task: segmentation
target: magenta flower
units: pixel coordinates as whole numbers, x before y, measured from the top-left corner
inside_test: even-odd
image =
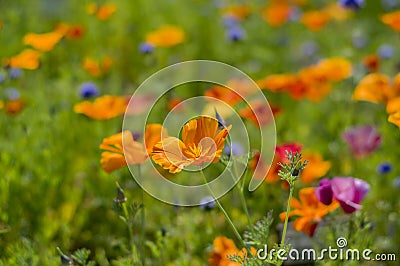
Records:
[[[381,137],[375,128],[371,126],[357,126],[351,128],[347,130],[342,134],[342,138],[349,146],[352,151],[353,155],[357,158],[361,158],[365,157],[369,155],[373,152],[380,146],[381,142]]]
[[[342,208],[345,213],[352,213],[362,208],[360,204],[370,189],[370,185],[363,180],[357,178],[349,177],[336,177],[331,180],[325,179],[321,180],[319,186],[315,191],[317,197],[323,204],[328,205],[335,199],[339,202]]]

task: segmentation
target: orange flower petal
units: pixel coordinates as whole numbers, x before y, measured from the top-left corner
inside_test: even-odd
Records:
[[[163,168],[169,170],[170,173],[177,173],[181,171],[185,167],[191,164],[193,162],[187,158],[186,150],[187,151],[186,147],[184,143],[178,139],[174,137],[167,137],[153,146],[152,158],[154,162],[158,164]]]
[[[38,50],[43,52],[47,52],[52,50],[57,43],[61,40],[63,36],[64,35],[57,31],[46,33],[41,34],[29,33],[24,36],[23,41],[24,44],[29,45]]]
[[[400,10],[385,14],[381,17],[382,22],[387,25],[391,27],[392,29],[396,31],[400,31]]]
[[[106,95],[96,99],[94,102],[86,101],[79,103],[74,106],[74,111],[77,113],[81,113],[93,119],[102,120],[110,119],[120,115],[124,114],[126,109],[127,104],[126,97]]]
[[[39,66],[39,59],[41,55],[41,53],[35,50],[31,49],[25,49],[20,53],[12,57],[8,60],[8,64],[10,67],[17,68],[33,70],[38,68]]]
[[[377,73],[373,73],[364,77],[359,83],[353,93],[352,99],[362,101],[368,101],[376,103],[386,103],[389,97],[391,97],[392,91],[390,87],[390,79],[385,75]]]
[[[166,25],[161,27],[155,31],[149,33],[146,37],[146,42],[147,42],[157,47],[169,47],[174,46],[183,42],[185,38],[185,34],[183,30],[181,28],[174,26],[168,25]]]

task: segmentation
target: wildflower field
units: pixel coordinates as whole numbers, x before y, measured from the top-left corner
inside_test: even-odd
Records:
[[[400,0],[164,0],[156,1],[0,0],[0,137],[0,266],[19,265],[212,265],[397,265],[400,258],[400,148]],[[311,249],[315,251],[315,256],[301,257]]]

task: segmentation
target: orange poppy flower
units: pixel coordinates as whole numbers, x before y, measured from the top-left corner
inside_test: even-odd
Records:
[[[61,23],[56,27],[55,31],[58,32],[64,36],[68,39],[72,39],[74,40],[79,39],[83,36],[84,32],[84,29],[82,25],[72,25],[65,23]]]
[[[85,57],[82,63],[82,65],[83,69],[87,71],[91,76],[95,77],[99,77],[103,75],[108,72],[108,71],[111,67],[113,63],[113,58],[109,56],[105,56],[101,61],[98,61],[89,57]]]
[[[216,85],[207,90],[204,95],[209,97],[216,98],[230,105],[230,106],[234,106],[234,105],[242,100],[241,96],[238,94],[233,90],[227,88],[227,87]]]
[[[300,201],[295,198],[292,198],[290,205],[293,210],[289,212],[288,217],[297,216],[293,224],[295,230],[304,232],[305,233],[312,237],[315,231],[316,227],[323,217],[334,210],[339,207],[339,203],[334,200],[331,204],[327,206],[320,202],[315,194],[315,188],[311,187],[309,188],[304,188],[299,191],[299,197]],[[286,212],[280,213],[280,218],[283,222],[286,216]]]
[[[287,90],[290,87],[297,81],[297,76],[293,74],[273,74],[275,75],[270,75],[263,79],[257,81],[258,86],[262,89],[267,89],[273,92],[279,92]]]
[[[23,41],[24,45],[29,45],[36,49],[40,51],[45,52],[51,51],[58,42],[63,38],[63,34],[57,31],[52,31],[54,32],[45,33],[41,34],[29,33],[24,36]]]
[[[213,240],[213,249],[210,255],[208,260],[209,266],[239,266],[240,264],[236,262],[231,261],[227,256],[237,255],[243,258],[247,254],[247,250],[244,248],[241,250],[238,249],[232,240],[224,236],[219,236]],[[250,251],[253,255],[256,255],[256,249],[251,246]]]
[[[389,100],[386,106],[386,110],[389,115],[388,120],[390,122],[396,125],[400,128],[400,95],[397,97]]]
[[[10,100],[6,101],[5,106],[5,112],[9,115],[14,116],[18,114],[22,111],[26,104],[25,100],[21,98],[17,98],[19,99]]]
[[[390,85],[390,78],[383,74],[377,73],[373,73],[364,77],[359,83],[355,89],[352,96],[352,100],[365,101],[369,101],[375,103],[381,103],[385,104],[391,96],[393,92]]]
[[[116,96],[106,95],[95,99],[95,102],[85,101],[79,103],[74,106],[74,110],[76,113],[80,113],[85,115],[93,119],[100,120],[104,120],[113,118],[120,115],[124,114],[127,106],[127,97],[123,96]]]
[[[400,128],[400,111],[399,111],[389,114],[388,121],[394,124]]]
[[[7,65],[13,68],[17,68],[33,70],[37,69],[40,65],[39,60],[41,53],[35,50],[31,49],[25,49],[20,53],[6,60],[6,65]]]
[[[277,27],[282,25],[286,23],[289,19],[292,12],[292,8],[287,2],[283,1],[280,2],[277,1],[273,2],[269,3],[271,4],[266,5],[262,11],[262,16],[265,21],[270,25],[274,27]]]
[[[91,15],[96,15],[97,19],[102,20],[106,20],[112,16],[117,10],[117,8],[116,4],[112,3],[107,3],[103,5],[99,6],[95,3],[91,3],[86,6],[86,12]]]
[[[165,25],[146,35],[146,42],[156,47],[169,47],[174,46],[183,42],[185,38],[185,34],[183,30],[180,28],[175,26],[169,25]]]
[[[183,126],[182,133],[182,142],[180,139],[173,137],[169,137],[162,140],[156,144],[153,149],[152,158],[155,163],[160,165],[163,169],[168,169],[170,173],[178,173],[184,168],[190,165],[195,165],[200,166],[206,163],[217,162],[222,154],[222,150],[224,146],[224,142],[231,127],[218,130],[218,122],[216,119],[209,117],[201,116],[201,117],[191,120]]]
[[[389,26],[394,30],[396,31],[400,31],[400,10],[385,14],[381,17],[381,21],[385,24]]]
[[[132,133],[127,130],[104,139],[99,148],[103,150],[101,157],[101,165],[104,171],[110,173],[127,165],[141,164],[148,160],[153,148],[154,144],[160,141],[163,136],[167,136],[167,131],[159,124],[150,124],[146,126],[144,137],[144,144],[137,142],[133,137]],[[126,154],[126,158],[124,155],[124,149]]]
[[[300,176],[300,180],[305,184],[309,184],[322,177],[326,174],[331,167],[331,163],[328,161],[324,161],[321,155],[317,153],[304,153],[304,160],[308,161],[307,167],[303,169]]]
[[[329,4],[325,7],[324,7],[323,11],[326,12],[331,19],[338,21],[343,21],[349,18],[352,12],[350,10],[339,5],[339,4],[335,2]]]
[[[251,9],[249,5],[243,4],[239,4],[237,5],[233,5],[229,6],[225,9],[223,13],[234,17],[241,20],[246,18],[247,17],[251,14]]]
[[[1,99],[0,101],[0,110],[3,109],[4,105],[3,101]]]
[[[275,116],[281,112],[280,108],[275,106],[271,106],[272,115],[269,108],[268,107],[264,102],[256,100],[251,102],[243,109],[239,111],[239,115],[244,118],[249,119],[255,126],[260,127],[267,125],[272,121]]]
[[[374,72],[378,71],[380,63],[380,60],[378,55],[376,54],[370,54],[372,55],[368,55],[363,58],[363,65],[367,68],[369,72]]]
[[[301,18],[301,23],[305,25],[307,28],[313,31],[318,31],[320,30],[329,22],[330,18],[329,16],[326,12],[322,11],[311,11],[304,13]]]
[[[318,79],[323,80],[335,82],[340,81],[344,79],[349,77],[352,73],[352,67],[351,63],[347,60],[343,58],[339,57],[335,57],[333,58],[323,59],[316,64],[313,68],[317,71],[314,72]]]

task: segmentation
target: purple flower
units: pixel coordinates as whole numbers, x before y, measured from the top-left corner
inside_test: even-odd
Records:
[[[238,26],[228,29],[227,36],[228,39],[234,42],[236,42],[242,40],[244,37],[244,32],[242,28]]]
[[[392,57],[394,53],[394,51],[393,46],[389,45],[382,45],[378,48],[378,52],[377,52],[380,58],[384,59],[388,59]]]
[[[207,196],[203,198],[200,201],[200,209],[203,210],[210,210],[214,208],[215,206],[215,202],[214,198],[210,196]]]
[[[91,82],[85,82],[84,84],[83,82],[79,88],[79,91],[82,98],[91,98],[96,96],[99,95],[99,91],[96,84],[95,84]]]
[[[364,4],[364,0],[339,0],[339,5],[345,8],[355,9],[354,10],[361,8]]]
[[[11,79],[16,79],[20,77],[22,75],[23,71],[22,69],[18,68],[10,68],[9,71],[9,75]]]
[[[330,205],[332,202],[333,198],[333,194],[331,184],[329,179],[328,179],[325,178],[320,181],[319,186],[315,191],[317,197],[319,201],[326,205]]]
[[[380,146],[381,142],[381,137],[377,131],[373,126],[357,126],[351,128],[347,130],[342,134],[342,138],[349,146],[355,158],[361,158],[365,157],[369,155],[373,152]]]
[[[370,190],[370,185],[363,180],[357,178],[349,177],[336,177],[331,180],[325,179],[321,180],[320,185],[315,191],[317,197],[323,204],[328,205],[335,199],[338,201],[342,208],[345,213],[352,213],[362,208],[360,204]]]
[[[380,174],[385,174],[389,173],[392,169],[392,165],[389,163],[388,162],[384,162],[384,163],[379,164],[376,169],[376,172]]]
[[[154,46],[152,44],[145,42],[144,42],[139,45],[139,51],[144,54],[148,54],[153,52],[154,50]]]

